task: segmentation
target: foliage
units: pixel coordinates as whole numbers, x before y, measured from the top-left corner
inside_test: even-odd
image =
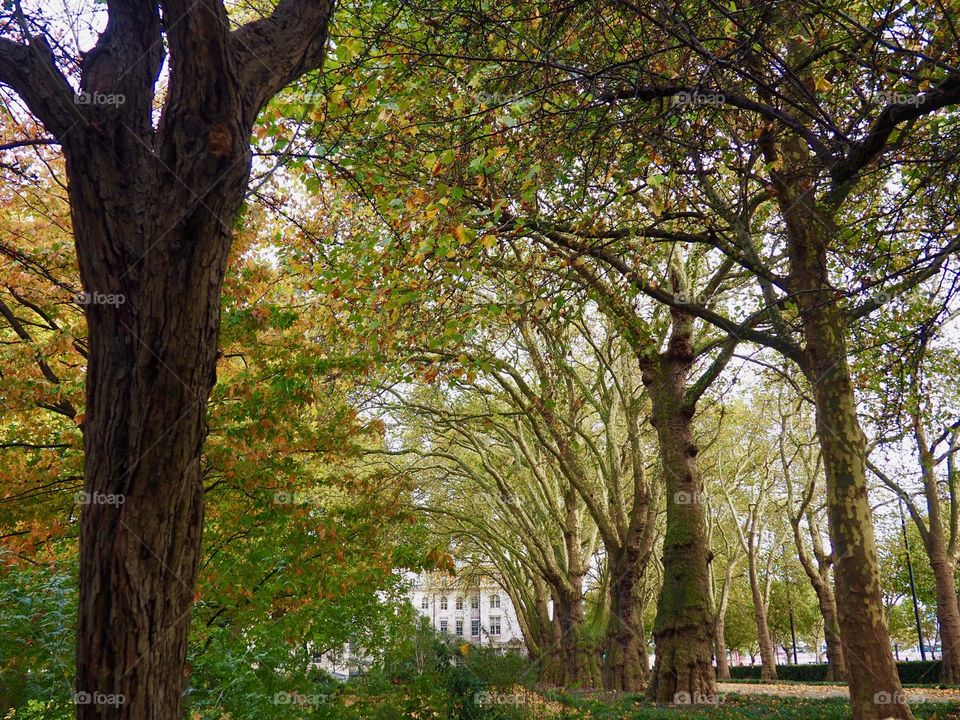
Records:
[[[903,684],[924,684],[935,683],[940,673],[940,661],[897,662],[898,673]],[[783,681],[816,682],[825,680],[828,666],[824,664],[808,664],[804,665],[777,665],[778,678]],[[731,679],[760,679],[760,666],[736,666],[731,668]]]

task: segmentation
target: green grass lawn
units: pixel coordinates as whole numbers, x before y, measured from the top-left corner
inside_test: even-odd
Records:
[[[595,720],[803,720],[850,720],[849,703],[844,699],[804,699],[727,694],[719,705],[711,706],[700,706],[688,708],[677,706],[656,706],[635,696],[560,696],[556,698],[569,707],[571,713],[565,717]],[[911,706],[917,720],[960,720],[960,707],[955,703],[924,703]]]

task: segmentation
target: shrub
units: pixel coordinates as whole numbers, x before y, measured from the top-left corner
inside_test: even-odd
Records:
[[[902,684],[924,684],[937,683],[940,675],[940,660],[935,661],[924,661],[902,662],[897,664],[900,679]],[[827,664],[810,664],[808,665],[777,665],[777,671],[778,679],[787,681],[808,682],[821,682],[826,680]],[[761,675],[761,666],[735,666],[730,668],[731,679],[744,680],[759,680]]]

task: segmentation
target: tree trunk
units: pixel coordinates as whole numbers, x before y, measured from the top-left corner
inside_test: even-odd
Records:
[[[829,563],[818,536],[819,528],[814,524],[813,513],[808,513],[808,522],[810,526],[816,565],[808,553],[802,535],[799,516],[791,519],[797,552],[800,562],[817,596],[819,608],[824,621],[824,638],[827,648],[827,667],[826,680],[841,681],[847,677],[838,623],[836,601],[829,580]]]
[[[837,559],[835,575],[837,607],[845,660],[848,666],[851,704],[855,720],[877,720],[881,718],[911,718],[894,662],[883,608],[871,510],[867,495],[865,439],[857,415],[856,400],[847,359],[846,327],[834,288],[830,286],[825,238],[836,235],[831,216],[817,208],[809,181],[798,168],[806,167],[810,153],[798,138],[792,137],[781,145],[788,170],[798,174],[776,174],[774,188],[787,229],[791,290],[800,310],[806,344],[802,361],[803,370],[812,384],[817,417],[817,434],[821,446],[826,476],[830,537]]]
[[[582,597],[579,592],[571,592],[560,595],[554,610],[559,620],[560,636],[559,640],[560,660],[564,687],[593,687],[594,679],[590,659],[583,640],[584,611]]]
[[[752,538],[748,551],[748,560],[749,574],[754,611],[755,622],[757,629],[761,660],[761,680],[777,680],[776,659],[773,643],[771,639],[767,619],[767,611],[756,567],[756,549]]]
[[[649,679],[645,659],[646,651],[643,646],[640,611],[637,600],[637,585],[645,569],[645,563],[640,562],[640,537],[635,543],[631,543],[612,566],[609,591],[610,609],[604,646],[606,651],[602,671],[603,688],[607,690],[635,692],[642,690]]]
[[[113,164],[116,155],[109,140],[66,154],[69,176],[97,176],[97,184],[80,181],[70,184],[71,208],[82,281],[88,297],[89,352],[84,433],[86,502],[80,523],[80,585],[77,657],[78,718],[102,718],[104,704],[117,703],[108,715],[113,718],[179,718],[185,657],[203,524],[203,491],[200,475],[200,454],[206,431],[205,414],[208,395],[215,382],[221,288],[235,219],[242,200],[250,165],[246,136],[238,126],[228,126],[235,143],[218,156],[201,155],[198,161],[210,184],[201,203],[174,189],[180,181],[166,174],[159,162],[145,162],[137,174]]]
[[[716,617],[714,627],[715,637],[714,641],[715,647],[716,669],[717,680],[721,680],[730,679],[730,672],[725,643],[725,618],[723,614],[718,613]]]
[[[693,357],[689,319],[676,310],[672,313],[674,324],[667,352],[652,360],[641,357],[644,384],[648,387],[652,405],[651,421],[656,429],[666,491],[667,513],[663,553],[664,576],[653,633],[656,650],[656,660],[648,696],[659,702],[695,703],[716,701],[716,681],[712,662],[714,638],[713,619],[709,610],[708,550],[702,493],[703,485],[696,462],[697,450],[691,426],[694,409],[686,400],[686,380]]]
[[[958,602],[955,578],[955,565],[949,561],[942,543],[936,544],[932,526],[930,536],[932,547],[928,550],[935,579],[937,610],[942,649],[940,682],[944,684],[960,685],[960,608]]]
[[[725,641],[725,619],[729,604],[729,593],[733,571],[733,563],[728,555],[724,578],[724,584],[721,589],[719,602],[715,610],[714,619],[714,637],[716,668],[717,679],[730,679],[729,661]]]
[[[203,512],[200,455],[205,435],[206,402],[215,379],[221,288],[235,224],[251,168],[250,137],[258,111],[286,84],[323,63],[332,4],[322,0],[287,0],[255,22],[233,29],[222,2],[163,2],[108,2],[106,25],[95,46],[77,58],[55,57],[40,34],[24,46],[5,37],[0,45],[0,84],[12,87],[60,144],[65,158],[72,222],[89,332],[85,414],[81,421],[84,434],[84,503],[80,523],[80,572],[77,654],[77,718],[179,719],[191,606],[200,552]],[[80,93],[114,100],[82,103],[60,68],[78,69]],[[157,92],[166,50],[170,52],[164,92]]]
[[[827,668],[826,680],[835,681],[842,681],[846,679],[846,670],[840,633],[837,616],[837,609],[833,591],[828,584],[824,583],[815,587],[819,607],[824,620],[824,638],[826,646]]]

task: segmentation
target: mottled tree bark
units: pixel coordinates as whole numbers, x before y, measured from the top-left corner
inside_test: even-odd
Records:
[[[942,650],[940,681],[945,684],[960,684],[960,610],[955,579],[956,565],[948,557],[942,532],[934,533],[935,524],[931,521],[931,530],[927,545],[927,551],[935,579],[936,600]]]
[[[640,356],[644,382],[650,394],[652,409],[651,421],[657,434],[666,494],[667,515],[663,554],[664,576],[653,633],[656,650],[656,659],[648,695],[658,702],[714,702],[716,695],[716,681],[713,663],[714,628],[709,606],[708,548],[702,498],[703,484],[696,462],[697,451],[691,425],[696,406],[687,401],[686,382],[694,356],[691,338],[691,319],[681,311],[672,310],[673,325],[667,351],[655,357]]]
[[[865,439],[857,416],[855,395],[847,359],[846,328],[835,290],[830,284],[826,241],[837,233],[830,214],[818,207],[806,169],[809,164],[809,154],[802,142],[794,136],[780,145],[785,171],[775,173],[774,191],[787,227],[791,291],[800,311],[806,344],[801,365],[811,384],[817,415],[817,428],[826,474],[830,537],[836,556],[836,598],[844,655],[848,667],[851,703],[855,720],[879,720],[883,718],[912,718],[898,677],[883,610],[873,525],[867,493]]]
[[[649,671],[646,660],[646,650],[644,646],[639,605],[637,601],[637,586],[647,563],[640,563],[641,546],[638,541],[611,566],[610,594],[610,610],[604,647],[606,652],[602,670],[603,688],[609,690],[636,692],[644,688],[649,680]]]

